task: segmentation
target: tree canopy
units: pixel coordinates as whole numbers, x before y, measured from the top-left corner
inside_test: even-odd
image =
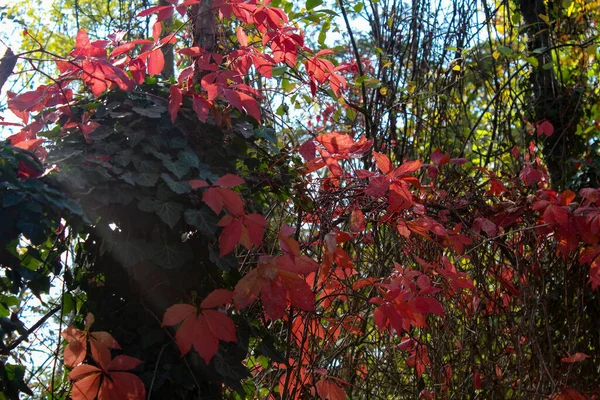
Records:
[[[2,126],[12,131],[0,145],[0,354],[0,397],[60,399],[229,398],[301,399],[508,398],[593,399],[600,395],[600,310],[598,124],[597,2],[524,0],[501,2],[398,0],[361,1],[197,0],[159,2],[60,0],[43,9],[23,1],[0,8],[1,18],[23,28],[21,49],[13,48],[0,66],[0,77],[10,75]],[[33,354],[47,353],[46,362]]]

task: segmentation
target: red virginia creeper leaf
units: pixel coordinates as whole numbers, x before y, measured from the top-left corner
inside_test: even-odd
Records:
[[[164,56],[161,49],[158,48],[151,51],[148,57],[148,73],[150,76],[157,75],[161,73],[164,67],[165,63]]]
[[[200,306],[204,309],[209,308],[213,308],[230,303],[233,297],[233,292],[225,289],[215,289],[203,300]]]

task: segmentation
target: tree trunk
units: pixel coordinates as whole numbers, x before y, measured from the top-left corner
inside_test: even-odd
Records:
[[[196,46],[204,50],[209,53],[215,53],[218,49],[217,43],[216,12],[212,9],[213,0],[203,0],[198,4],[192,5],[189,10],[189,16],[192,21],[193,46]],[[199,83],[203,75],[203,71],[199,70],[197,63],[194,75],[194,82]]]
[[[162,47],[162,51],[164,56],[165,64],[162,73],[163,77],[168,78],[174,77],[174,48],[172,44],[168,44]],[[163,37],[164,37],[172,33],[172,19],[168,19],[163,22]],[[161,6],[171,6],[173,5],[166,0],[159,0],[158,5]]]
[[[549,11],[553,7],[551,2],[547,7],[543,0],[520,0],[519,5],[526,25],[528,37],[528,49],[531,55],[537,59],[538,65],[534,66],[530,76],[533,105],[532,109],[536,124],[547,120],[552,124],[554,131],[552,135],[544,138],[543,153],[552,186],[558,189],[564,188],[568,180],[574,173],[573,165],[569,160],[577,156],[580,139],[576,136],[577,125],[581,116],[581,111],[579,107],[579,95],[571,88],[565,88],[557,78],[553,67],[548,67],[552,61],[551,49],[552,43],[550,32],[551,27],[539,16],[547,15],[551,19]]]

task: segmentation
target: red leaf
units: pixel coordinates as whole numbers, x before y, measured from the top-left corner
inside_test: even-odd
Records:
[[[118,355],[110,362],[108,370],[113,371],[124,371],[131,370],[135,368],[143,362],[136,358],[125,355]]]
[[[236,218],[223,229],[219,238],[220,258],[234,250],[239,242],[242,234],[242,222]]]
[[[236,285],[234,291],[234,297],[233,297],[237,311],[243,309],[252,303],[257,300],[265,283],[265,281],[261,275],[260,277],[258,267],[241,278]]]
[[[64,361],[65,365],[69,367],[73,367],[83,362],[87,354],[85,338],[83,336],[78,340],[69,341],[69,342],[64,351]]]
[[[90,339],[90,343],[100,345],[112,349],[121,349],[118,343],[110,333],[102,331],[98,331],[96,332],[89,332],[88,335]]]
[[[179,110],[182,103],[182,94],[181,90],[178,85],[171,85],[169,90],[170,90],[168,109],[172,122],[174,122],[177,116]]]
[[[203,314],[206,322],[210,330],[214,335],[217,339],[229,342],[237,342],[236,330],[235,325],[232,319],[227,316],[227,315],[215,310],[203,310]]]
[[[245,47],[248,46],[248,38],[243,29],[241,26],[239,26],[236,31],[236,35],[240,44]]]
[[[547,136],[551,136],[554,132],[554,127],[548,120],[544,120],[537,125],[537,131],[538,137],[541,133]]]
[[[422,163],[420,160],[413,160],[415,161],[410,161],[405,163],[391,172],[391,176],[395,178],[400,178],[415,172],[421,167]]]
[[[111,372],[110,375],[113,385],[112,391],[116,394],[113,398],[132,400],[142,400],[146,399],[146,393],[144,385],[140,378],[133,374],[122,372]],[[106,380],[107,384],[110,381]]]
[[[215,289],[203,300],[200,306],[204,309],[217,307],[231,302],[233,296],[233,292],[225,289]]]
[[[193,179],[195,180],[189,180],[188,182],[190,185],[192,189],[197,189],[210,186],[206,181],[198,179]]]
[[[136,84],[140,85],[144,83],[146,71],[146,66],[143,60],[139,58],[134,58],[129,64],[129,69]]]
[[[206,122],[209,112],[210,106],[211,108],[211,103],[209,102],[203,97],[199,95],[193,95],[193,108],[198,118],[202,122]]]
[[[161,32],[162,32],[162,25],[160,21],[156,21],[158,22],[155,22],[152,28],[153,36],[154,41],[157,42],[159,41]]]
[[[158,48],[151,51],[148,57],[148,74],[151,76],[156,75],[161,73],[164,67],[165,63],[164,56],[161,50]]]
[[[583,361],[589,357],[587,354],[579,352],[576,353],[572,355],[568,353],[570,357],[565,357],[561,358],[561,362],[568,363],[575,363]]]
[[[299,151],[302,156],[307,162],[312,160],[315,158],[316,146],[314,142],[314,140],[310,139],[307,141],[299,147]]]
[[[359,209],[354,209],[351,214],[350,219],[351,228],[353,232],[362,232],[365,228],[365,221],[363,212]]]
[[[323,379],[316,383],[317,392],[319,396],[322,400],[346,400],[346,396],[344,390],[332,381],[327,379]]]
[[[412,195],[408,189],[408,185],[402,181],[395,181],[389,186],[389,190],[388,199],[390,210],[397,212],[410,208],[414,204]]]
[[[376,164],[381,172],[386,175],[391,171],[392,167],[391,162],[387,155],[373,151],[373,155],[375,159]]]
[[[238,176],[231,174],[227,174],[218,179],[214,184],[214,186],[229,187],[233,187],[238,186],[246,182],[243,179]]]
[[[268,223],[264,216],[257,214],[249,214],[244,217],[244,224],[248,230],[252,244],[257,247],[261,246],[264,235],[264,230],[268,225]]]
[[[327,134],[321,135],[315,139],[326,148],[330,152],[334,154],[348,155],[357,147],[357,143],[354,141],[350,135],[336,132],[332,132]]]
[[[134,49],[135,47],[135,43],[130,42],[119,45],[110,53],[110,58],[114,58],[120,55],[128,52]]]
[[[265,285],[261,293],[261,302],[265,310],[266,315],[271,319],[275,320],[283,317],[287,306],[286,291],[280,280],[272,280]]]
[[[209,364],[213,356],[217,353],[219,345],[219,339],[214,335],[210,329],[204,316],[199,314],[195,324],[195,330],[193,334],[193,344],[195,349],[204,360],[206,364]]]
[[[43,143],[45,139],[43,138],[37,138],[39,139],[21,141],[13,145],[15,146],[15,147],[30,151],[34,151],[36,149]]]
[[[236,108],[240,111],[245,111],[251,116],[258,122],[261,123],[260,114],[260,108],[256,99],[249,95],[245,93],[238,91],[230,89],[225,89],[223,93],[226,99]]]
[[[232,190],[224,187],[220,187],[215,189],[217,190],[222,199],[223,205],[228,212],[233,215],[240,217],[244,215],[243,202],[239,194]]]
[[[390,184],[389,180],[384,176],[376,176],[370,179],[369,184],[365,190],[365,194],[370,197],[379,198],[385,196],[389,188]]]
[[[197,308],[191,305],[187,304],[177,304],[168,308],[163,316],[163,320],[161,326],[170,326],[178,324],[187,318],[193,315],[197,312]]]
[[[196,316],[194,315],[187,318],[181,325],[176,332],[175,339],[181,354],[183,356],[188,353],[191,349],[193,344],[196,326]]]
[[[297,275],[287,271],[280,271],[279,273],[287,292],[291,305],[295,306],[305,311],[315,311],[315,306],[314,302],[315,298],[314,294],[304,279],[301,278]]]
[[[450,162],[450,158],[449,154],[445,153],[442,153],[438,147],[433,153],[431,153],[430,157],[433,163],[437,165],[437,166],[441,166],[445,164]]]
[[[171,6],[152,6],[145,10],[144,10],[138,14],[137,13],[137,17],[143,17],[168,9],[173,9],[173,7]]]
[[[69,374],[69,378],[73,380],[78,379],[73,385],[71,396],[72,400],[84,400],[95,399],[100,388],[101,374],[97,372],[80,379],[76,378],[80,373],[79,369],[83,367],[89,367],[94,368],[99,371],[97,368],[87,365],[83,365],[76,368]]]
[[[563,207],[556,205],[550,204],[544,212],[544,216],[545,222],[551,224],[555,223],[558,224],[562,224],[568,222],[569,216],[568,218],[568,213]]]

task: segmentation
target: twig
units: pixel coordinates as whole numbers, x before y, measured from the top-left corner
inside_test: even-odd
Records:
[[[30,335],[35,331],[49,319],[49,318],[62,308],[60,305],[56,306],[52,309],[23,334],[16,339],[9,345],[2,349],[1,355],[7,355],[21,343],[27,339],[29,335]]]

